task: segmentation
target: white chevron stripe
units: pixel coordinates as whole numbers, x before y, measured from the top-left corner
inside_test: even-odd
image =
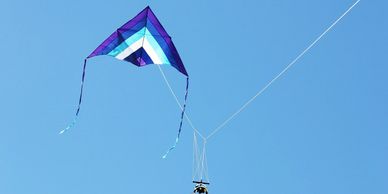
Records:
[[[154,49],[149,42],[147,38],[144,38],[143,49],[144,47],[144,49],[150,57],[154,64],[164,64],[163,61]]]
[[[157,54],[160,60],[162,61],[161,64],[170,64],[170,62],[167,57],[163,50],[153,35],[149,32],[147,28],[146,29],[146,36],[145,36],[150,45]]]
[[[141,38],[132,44],[119,54],[114,58],[116,58],[122,60],[129,56],[130,55],[134,52],[138,50],[138,49],[142,47],[144,37],[142,38]]]

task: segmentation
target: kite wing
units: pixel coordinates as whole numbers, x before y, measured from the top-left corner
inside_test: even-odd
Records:
[[[85,74],[87,59],[101,55],[106,55],[114,57],[120,60],[128,61],[137,66],[143,66],[151,64],[161,65],[164,64],[172,66],[187,77],[186,87],[186,91],[183,105],[181,115],[178,133],[175,143],[163,157],[164,159],[171,149],[174,149],[179,139],[186,105],[188,90],[188,74],[178,53],[170,37],[157,18],[150,8],[149,5],[132,19],[116,30],[84,60],[84,62],[79,100],[75,118],[72,123],[59,133],[61,134],[72,127],[76,123],[80,109],[82,99]]]

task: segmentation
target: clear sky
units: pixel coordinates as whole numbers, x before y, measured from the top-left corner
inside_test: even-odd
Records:
[[[190,193],[192,189],[192,131],[185,121],[180,143],[165,161],[159,157],[174,143],[180,112],[155,65],[140,68],[110,57],[97,57],[90,60],[87,71],[83,105],[77,125],[62,136],[57,134],[73,119],[78,98],[83,59],[117,28],[133,17],[146,6],[150,6],[172,37],[191,78],[188,113],[199,130],[206,134],[216,127],[275,76],[355,1],[351,0],[332,1],[318,0],[238,0],[199,0],[191,1],[171,0],[157,1],[91,0],[75,1],[41,0],[32,1],[4,0],[0,3],[0,51],[1,55],[0,88],[0,194],[67,194]],[[388,2],[381,0],[369,1],[363,0],[348,15],[292,68],[221,131],[208,141],[208,157],[210,180],[210,193],[309,194],[388,194],[388,88],[387,64],[388,38]],[[165,71],[179,97],[183,98],[185,77],[171,67],[165,66]]]

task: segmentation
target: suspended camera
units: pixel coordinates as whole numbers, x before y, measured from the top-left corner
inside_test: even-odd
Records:
[[[208,191],[206,185],[207,185],[211,184],[207,182],[203,182],[202,180],[200,181],[194,181],[192,182],[196,184],[194,189],[193,194],[208,194]]]

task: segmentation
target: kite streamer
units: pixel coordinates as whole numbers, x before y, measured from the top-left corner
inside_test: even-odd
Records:
[[[189,81],[189,77],[187,77],[186,81],[186,85],[184,101],[182,108],[181,116],[180,121],[178,133],[174,144],[162,157],[164,160],[170,152],[170,151],[174,149],[178,143],[180,136],[182,128],[184,117],[186,106],[188,93]]]
[[[82,77],[81,82],[81,86],[79,98],[78,104],[76,112],[75,117],[71,123],[64,129],[60,131],[60,134],[62,134],[66,131],[74,126],[78,118],[78,116],[79,114],[82,101],[83,93],[83,89],[85,77],[86,68],[87,60],[86,58],[84,61]]]

